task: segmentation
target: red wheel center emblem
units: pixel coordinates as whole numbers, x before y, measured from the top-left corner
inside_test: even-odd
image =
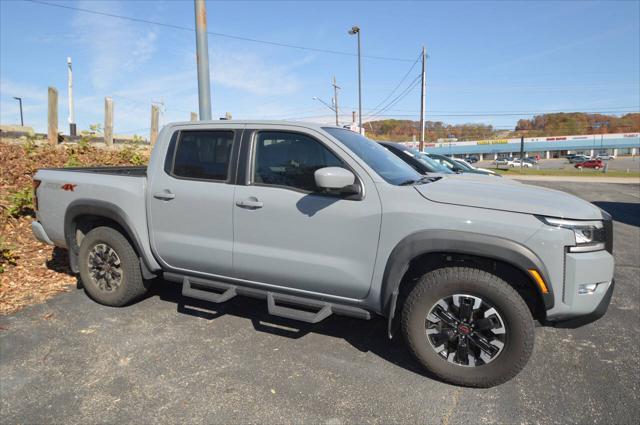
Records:
[[[471,331],[470,327],[466,325],[462,324],[458,326],[458,330],[461,334],[466,335],[470,333]]]

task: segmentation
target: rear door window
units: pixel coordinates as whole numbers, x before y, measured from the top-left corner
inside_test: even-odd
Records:
[[[175,155],[175,159],[172,174],[177,177],[203,180],[226,181],[228,177],[229,164],[234,138],[234,131],[181,131]]]

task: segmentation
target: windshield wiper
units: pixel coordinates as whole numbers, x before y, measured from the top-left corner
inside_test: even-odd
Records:
[[[434,182],[440,179],[441,179],[441,177],[431,176],[424,176],[417,180],[413,179],[407,180],[399,184],[400,186],[404,186],[414,184],[424,184]]]

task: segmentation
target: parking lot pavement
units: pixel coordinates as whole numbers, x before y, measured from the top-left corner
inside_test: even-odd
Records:
[[[528,365],[514,380],[492,389],[457,388],[434,380],[421,371],[400,340],[386,341],[384,320],[376,319],[368,322],[334,316],[317,325],[309,326],[267,315],[265,302],[238,297],[220,306],[182,298],[179,286],[160,281],[150,298],[119,310],[101,306],[88,299],[80,289],[0,319],[0,409],[3,423],[154,423],[196,422],[201,423],[397,423],[402,422],[444,424],[463,423],[635,423],[640,416],[640,268],[640,186],[634,185],[564,183],[535,183],[567,191],[593,202],[613,214],[615,222],[616,289],[607,315],[597,322],[575,330],[537,327],[535,351]]]
[[[624,171],[628,170],[632,172],[636,172],[640,171],[640,157],[638,156],[633,157],[628,156],[624,157],[619,157],[613,160],[603,161],[606,164],[608,164],[608,170],[615,171]],[[570,164],[564,157],[559,159],[542,159],[533,167],[543,170],[550,170],[554,169],[561,170],[575,170],[575,164]],[[489,161],[485,160],[486,161],[480,161],[473,165],[478,167],[491,169],[496,167],[493,160]]]

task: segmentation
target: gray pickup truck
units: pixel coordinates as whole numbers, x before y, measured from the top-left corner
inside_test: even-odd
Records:
[[[184,296],[220,303],[239,295],[266,299],[269,314],[316,324],[332,314],[368,319],[379,315],[386,318],[389,338],[399,328],[416,360],[440,379],[460,385],[482,387],[497,385],[515,376],[526,364],[534,346],[534,323],[577,326],[596,320],[606,312],[613,290],[612,221],[609,215],[592,204],[562,192],[527,185],[498,183],[498,179],[467,179],[454,175],[424,176],[378,144],[354,132],[336,127],[288,122],[228,121],[168,124],[161,132],[147,167],[41,169],[34,176],[38,217],[31,226],[37,240],[68,249],[72,271],[78,272],[87,294],[102,305],[123,306],[144,295],[154,276],[181,283]]]

